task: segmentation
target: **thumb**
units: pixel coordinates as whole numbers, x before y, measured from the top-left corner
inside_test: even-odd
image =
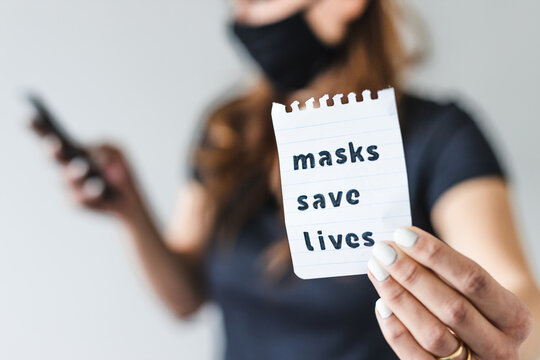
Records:
[[[127,177],[127,165],[120,150],[116,146],[107,144],[101,144],[96,146],[92,146],[88,148],[88,152],[89,156],[102,173],[106,180],[113,184],[120,184],[126,181]]]

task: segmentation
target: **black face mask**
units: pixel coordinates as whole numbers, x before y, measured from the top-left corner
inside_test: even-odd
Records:
[[[233,24],[233,30],[235,34],[275,87],[281,91],[288,91],[300,89],[307,85],[318,74],[332,63],[335,57],[335,49],[321,42],[313,32],[305,19],[303,12],[299,12],[281,21],[258,27],[242,25],[237,23]]]

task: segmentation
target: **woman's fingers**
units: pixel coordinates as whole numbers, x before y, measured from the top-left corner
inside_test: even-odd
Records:
[[[466,342],[475,353],[484,354],[491,354],[494,348],[493,344],[504,340],[504,334],[495,327],[465,298],[430,271],[399,250],[386,243],[376,243],[373,249],[373,254],[378,261],[391,276],[388,280],[375,283],[377,289],[384,299],[383,293],[390,297],[391,306],[411,307],[410,302],[415,298],[444,324],[449,327],[461,338]],[[409,323],[404,323],[408,328],[414,326],[414,319]],[[398,290],[395,289],[398,282]],[[405,291],[399,291],[400,287]],[[422,320],[417,318],[417,322]],[[411,296],[407,296],[410,292]]]
[[[472,260],[461,254],[430,234],[415,227],[398,229],[394,235],[394,239],[399,248],[411,258],[430,269],[462,294],[486,317],[500,329],[521,341],[528,333],[531,325],[526,307],[516,296],[502,286],[482,268]]]
[[[402,324],[404,324],[419,345],[430,353],[438,357],[442,357],[453,353],[458,348],[459,344],[456,338],[451,334],[446,326],[430,312],[415,298],[392,278],[388,278],[380,282],[376,279],[374,279],[372,274],[381,274],[384,270],[375,259],[371,259],[369,263],[369,267],[371,274],[368,274],[381,297],[384,301],[393,311]]]
[[[126,185],[129,181],[129,166],[123,154],[116,146],[108,144],[103,144],[97,147],[88,147],[88,153],[100,170],[106,181],[114,187],[118,187],[120,191],[127,186]]]
[[[436,358],[419,345],[405,326],[397,317],[393,315],[391,310],[387,307],[382,299],[379,299],[376,304],[376,316],[383,335],[388,343],[400,359],[433,360]]]
[[[85,196],[87,200],[93,201],[101,199],[102,195],[105,193],[106,185],[104,180],[99,177],[95,176],[89,178],[85,180],[82,187],[82,191]]]
[[[77,183],[83,181],[88,174],[90,170],[90,165],[87,159],[83,157],[75,157],[66,164],[65,168],[65,172],[66,176],[70,182]]]
[[[46,153],[51,157],[60,162],[63,162],[62,152],[63,150],[63,146],[61,141],[56,135],[52,134],[48,134],[43,136],[43,140],[42,142]]]
[[[384,300],[394,312],[396,317],[409,333],[415,342],[411,346],[416,344],[435,356],[448,356],[452,351],[444,353],[443,344],[450,343],[441,329],[441,325],[452,329],[480,359],[517,359],[518,347],[530,330],[531,326],[529,312],[519,299],[501,286],[484,270],[478,264],[455,251],[434,237],[416,228],[396,230],[395,239],[396,243],[377,242],[373,249],[373,257],[368,264],[370,270],[369,277]],[[430,333],[420,326],[423,324],[434,330]],[[436,317],[435,322],[429,315]]]
[[[90,172],[91,168],[89,160],[85,157],[76,157],[63,164],[64,176],[71,190],[72,196],[76,203],[87,206],[94,205],[101,200],[106,188],[106,185],[104,180],[98,176],[90,176]]]
[[[96,205],[100,204],[105,190],[105,185],[102,179],[94,177],[90,177],[92,178],[84,179],[80,182],[76,183],[70,183],[70,192],[72,200],[76,203],[81,205],[93,207]]]

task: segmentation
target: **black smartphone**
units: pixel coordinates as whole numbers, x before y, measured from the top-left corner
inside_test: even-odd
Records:
[[[40,97],[34,94],[30,94],[26,97],[36,111],[36,113],[31,122],[31,126],[35,133],[42,137],[53,136],[57,138],[61,145],[60,155],[60,161],[68,162],[76,158],[86,161],[88,165],[88,170],[84,178],[91,181],[99,186],[103,186],[103,190],[100,197],[109,200],[115,195],[113,189],[107,182],[96,165],[80,145],[75,141],[68,134],[60,125]]]

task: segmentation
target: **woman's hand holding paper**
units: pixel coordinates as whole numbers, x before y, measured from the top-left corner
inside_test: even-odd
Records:
[[[376,306],[377,319],[385,338],[401,359],[476,359],[505,360],[518,359],[519,347],[533,329],[533,318],[526,306],[513,294],[502,286],[479,265],[428,233],[416,227],[398,229],[394,234],[394,243],[376,243],[373,249],[373,256],[369,262],[369,277],[381,297]]]

